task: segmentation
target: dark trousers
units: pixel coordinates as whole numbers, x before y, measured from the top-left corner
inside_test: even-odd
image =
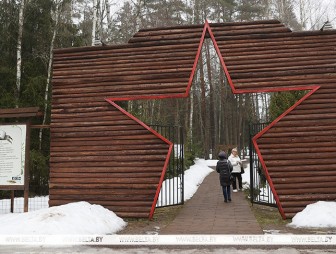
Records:
[[[233,181],[232,186],[233,184],[233,189],[236,190],[237,188],[237,178],[238,180],[239,189],[242,189],[242,178],[241,173],[231,173],[233,177]]]
[[[223,193],[224,199],[227,203],[228,200],[231,200],[231,198],[230,185],[226,185],[228,186],[222,186]]]

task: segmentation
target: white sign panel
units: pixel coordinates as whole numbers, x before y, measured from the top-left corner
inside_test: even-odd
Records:
[[[26,125],[0,125],[0,185],[24,185],[24,177],[25,159],[26,137]]]

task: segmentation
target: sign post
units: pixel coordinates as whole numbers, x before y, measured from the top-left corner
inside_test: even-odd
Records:
[[[24,212],[28,212],[29,181],[29,172],[28,168],[29,162],[29,151],[30,141],[29,139],[30,127],[28,123],[17,124],[16,122],[11,124],[0,124],[0,189],[5,190],[11,190],[11,212],[14,212],[14,190],[24,190]]]

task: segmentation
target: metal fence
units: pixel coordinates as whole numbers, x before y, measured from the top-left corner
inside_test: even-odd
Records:
[[[24,204],[23,191],[14,191],[14,198],[11,191],[1,190],[0,193],[0,214],[4,214],[11,213],[12,210],[15,213],[23,213],[24,211]],[[29,197],[28,202],[28,210],[29,212],[49,207],[48,203],[49,199],[49,195],[43,196],[37,196],[37,195],[33,197]],[[32,194],[30,191],[30,196],[32,196]],[[12,202],[10,201],[13,200]]]
[[[174,144],[169,163],[165,176],[158,199],[156,206],[157,208],[182,204],[184,203],[184,146],[183,131],[182,127],[176,126],[169,126],[151,125],[150,127],[155,130]]]
[[[276,202],[273,195],[272,191],[268,183],[264,173],[264,170],[259,160],[258,155],[252,143],[252,138],[269,124],[267,123],[261,123],[257,124],[251,124],[250,127],[250,150],[249,148],[250,156],[250,198],[252,205],[253,203],[271,206],[276,206]]]

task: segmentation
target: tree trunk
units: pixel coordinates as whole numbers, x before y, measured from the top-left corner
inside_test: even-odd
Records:
[[[23,32],[24,14],[25,0],[21,0],[21,2],[19,12],[19,22],[18,31],[17,50],[17,59],[16,64],[17,62],[16,79],[16,106],[18,109],[19,105],[19,101],[21,88],[21,77],[22,57],[22,38]]]
[[[103,27],[104,17],[103,19],[105,5],[100,1],[102,0],[97,0],[97,21],[98,19],[97,25],[97,29],[96,34],[98,34],[98,40],[99,38],[102,42],[103,36]]]
[[[44,112],[42,125],[45,125],[47,117],[48,104],[49,96],[49,89],[50,85],[52,68],[53,58],[53,51],[55,42],[55,38],[56,38],[59,21],[60,12],[61,8],[61,0],[56,3],[56,9],[54,13],[52,13],[52,16],[54,16],[55,23],[54,27],[53,34],[50,46],[49,55],[48,71],[47,75],[47,79],[45,88],[44,99]],[[42,127],[39,131],[39,148],[41,151],[42,147],[42,143],[43,129]]]
[[[208,129],[209,124],[207,120],[207,112],[206,105],[207,107],[206,96],[206,87],[204,71],[204,66],[203,57],[201,53],[199,60],[200,66],[200,74],[201,94],[201,125],[203,126],[203,130],[202,134],[203,138],[202,137],[203,143],[203,152],[206,159],[207,159],[208,152],[209,148],[209,137],[208,133],[209,127]]]
[[[210,98],[209,105],[209,112],[208,117],[206,121],[209,121],[208,127],[209,126],[208,130],[206,134],[210,139],[210,146],[209,148],[213,150],[215,146],[216,129],[215,127],[216,117],[214,109],[214,102],[215,104],[214,95],[214,87],[212,77],[212,65],[210,49],[209,43],[205,43],[207,71],[209,84],[209,100]]]
[[[193,87],[195,86],[192,86],[190,95],[190,99],[189,104],[190,104],[189,117],[189,128],[187,136],[190,143],[190,149],[192,148],[193,140],[193,117],[194,101],[194,96]]]
[[[108,38],[109,38],[113,39],[111,38],[112,36],[112,32],[113,24],[110,11],[110,5],[109,0],[105,0],[106,15],[108,24],[107,25],[108,29],[107,34]]]
[[[143,1],[146,1],[144,0],[138,0],[137,8],[136,21],[136,31],[137,31],[141,28],[141,24],[142,10],[144,6]]]
[[[93,46],[95,45],[96,33],[97,16],[97,0],[93,0],[93,15],[92,26],[91,41],[92,39],[91,45]]]

